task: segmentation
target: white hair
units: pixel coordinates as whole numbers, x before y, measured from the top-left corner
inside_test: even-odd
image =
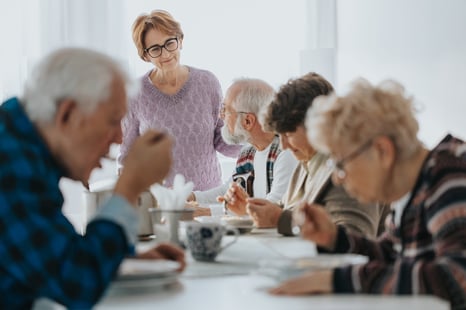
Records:
[[[109,98],[113,80],[120,77],[129,89],[130,83],[127,75],[114,60],[107,56],[95,51],[79,48],[64,48],[51,53],[36,66],[26,82],[25,88],[21,102],[26,113],[33,122],[50,122],[55,115],[58,104],[65,98],[72,99],[87,113],[92,112],[99,103]]]
[[[275,91],[272,86],[271,86],[263,80],[251,78],[239,78],[234,80],[230,88],[236,90],[236,95],[233,101],[234,108],[239,111],[244,111],[253,113],[259,115],[262,110],[270,104],[275,95]]]
[[[233,81],[232,85],[228,88],[227,93],[233,94],[233,98],[232,102],[235,110],[239,112],[249,112],[255,114],[262,127],[261,116],[271,102],[275,94],[274,88],[264,81],[259,79],[249,78],[238,78]],[[226,125],[223,126],[222,131],[222,136],[225,141],[230,144],[242,144],[249,141],[251,137],[250,133],[242,126],[241,121],[244,114],[239,113],[235,123],[234,133],[230,133]]]

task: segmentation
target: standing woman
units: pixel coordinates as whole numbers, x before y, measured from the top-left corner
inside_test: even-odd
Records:
[[[133,39],[141,59],[155,66],[141,78],[141,88],[136,96],[130,99],[127,115],[123,121],[123,140],[118,158],[118,163],[123,166],[129,148],[136,138],[150,128],[168,132],[174,138],[173,159],[173,167],[166,180],[165,186],[172,186],[175,174],[182,174],[188,180],[194,182],[194,190],[205,190],[221,185],[221,172],[216,151],[231,157],[236,157],[241,147],[226,144],[221,136],[221,129],[223,122],[219,117],[219,111],[222,98],[222,93],[219,81],[211,72],[180,64],[180,52],[183,46],[184,35],[179,23],[167,12],[162,10],[155,10],[148,14],[140,15],[135,21],[132,28]]]

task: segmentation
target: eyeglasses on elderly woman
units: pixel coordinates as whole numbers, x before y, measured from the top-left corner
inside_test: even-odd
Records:
[[[372,144],[374,139],[372,138],[363,144],[358,148],[346,156],[339,160],[336,160],[332,158],[329,158],[326,163],[328,167],[329,167],[333,168],[335,173],[337,177],[341,180],[345,178],[347,174],[344,168],[345,165],[350,161],[354,159],[360,155],[368,149]]]
[[[162,45],[155,44],[143,50],[151,57],[154,58],[161,56],[164,47],[168,52],[172,52],[175,51],[178,47],[178,39],[177,37],[173,37],[166,40],[164,44]]]

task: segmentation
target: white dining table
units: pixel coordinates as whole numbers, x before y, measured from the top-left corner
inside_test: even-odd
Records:
[[[146,287],[140,290],[116,294],[108,294],[96,305],[95,309],[216,309],[221,310],[238,309],[265,309],[269,310],[280,309],[363,309],[376,309],[380,310],[405,309],[440,310],[449,308],[448,303],[434,296],[390,296],[368,295],[316,295],[294,296],[276,296],[269,294],[267,290],[279,284],[276,279],[264,275],[258,272],[260,262],[267,260],[285,260],[316,255],[315,245],[298,237],[283,237],[277,234],[273,228],[266,230],[254,230],[249,234],[241,235],[235,243],[223,251],[217,258],[215,262],[197,262],[187,253],[187,267],[176,282],[162,289]],[[154,242],[139,243],[138,249],[143,250],[154,245]],[[223,242],[226,243],[232,240],[233,236],[225,236]]]

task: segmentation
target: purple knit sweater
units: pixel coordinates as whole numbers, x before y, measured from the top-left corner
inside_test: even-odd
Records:
[[[173,158],[173,165],[170,173],[166,180],[165,186],[172,186],[174,175],[180,173],[189,181],[194,182],[194,190],[205,190],[221,185],[221,171],[216,152],[217,151],[227,156],[236,157],[242,146],[227,145],[223,140],[220,133],[223,122],[219,117],[219,109],[222,99],[222,93],[219,81],[210,71],[189,67],[189,76],[187,81],[175,95],[168,95],[161,92],[153,85],[149,78],[150,70],[142,77],[141,88],[138,94],[129,100],[128,112],[123,122],[123,141],[117,163],[122,164],[131,145],[138,136],[150,128],[164,131],[170,134],[174,139]]]

